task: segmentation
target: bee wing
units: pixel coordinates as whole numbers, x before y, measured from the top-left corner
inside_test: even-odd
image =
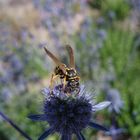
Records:
[[[66,45],[67,50],[69,55],[70,61],[70,67],[75,68],[75,66],[74,53],[72,47],[70,45]]]
[[[44,49],[47,54],[55,63],[57,65],[61,68],[64,73],[66,72],[65,68],[65,64],[64,64],[55,56],[45,47],[44,48]]]
[[[61,65],[63,63],[55,56],[45,47],[44,48],[44,49],[48,56],[54,61],[56,65]]]

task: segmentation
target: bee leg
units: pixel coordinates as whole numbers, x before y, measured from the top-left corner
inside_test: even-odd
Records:
[[[49,88],[50,87],[52,90],[54,85],[54,80],[59,76],[57,75],[52,74],[50,84]]]
[[[65,89],[66,83],[66,77],[65,75],[63,82],[63,91]]]
[[[51,78],[49,88],[51,88],[52,90],[53,84],[54,80],[53,82],[54,73],[53,75],[52,73]]]
[[[60,79],[62,86],[63,84],[63,79]]]

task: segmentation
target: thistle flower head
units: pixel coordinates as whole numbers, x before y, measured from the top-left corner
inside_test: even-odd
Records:
[[[111,104],[109,108],[109,111],[113,112],[114,111],[116,113],[120,113],[122,108],[123,108],[123,100],[121,99],[120,92],[116,89],[115,89],[111,88],[113,89],[109,89],[105,92],[107,93],[107,97],[106,97],[109,102],[110,100]]]
[[[41,140],[45,138],[50,134],[56,132],[60,133],[61,135],[61,140],[71,140],[72,134],[76,134],[78,140],[84,140],[84,136],[82,135],[81,131],[88,126],[95,127],[93,128],[104,130],[108,130],[104,127],[91,121],[92,119],[92,112],[102,109],[110,104],[109,102],[104,102],[96,105],[92,102],[91,97],[88,93],[84,93],[86,92],[82,86],[80,87],[80,91],[77,95],[76,93],[70,94],[64,93],[63,86],[61,85],[56,85],[53,90],[48,89],[50,88],[45,88],[43,91],[45,98],[43,108],[43,114],[31,115],[30,114],[29,118],[35,121],[47,121],[51,127],[45,131],[39,138],[39,140]]]
[[[44,107],[44,111],[47,117],[47,120],[51,127],[56,131],[62,134],[70,134],[79,132],[84,128],[85,128],[90,121],[91,117],[92,107],[90,103],[86,99],[82,98],[77,99],[75,98],[71,98],[71,97],[64,100],[57,97],[52,97],[49,101],[45,101]]]

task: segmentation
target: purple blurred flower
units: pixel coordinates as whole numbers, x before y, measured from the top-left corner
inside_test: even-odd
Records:
[[[132,7],[133,5],[134,10],[136,10],[140,11],[140,1],[138,0],[130,0]]]
[[[108,132],[106,132],[107,135],[116,136],[126,131],[124,130],[126,129],[120,128],[118,128],[114,126],[110,127],[110,128]]]
[[[123,128],[119,128],[113,125],[112,125],[107,133],[106,131],[105,134],[106,135],[108,135],[112,137],[112,140],[120,140],[120,139],[122,135],[125,131],[125,129]]]
[[[1,93],[2,99],[6,102],[8,102],[12,97],[12,93],[9,88],[4,87],[3,89],[2,87]]]
[[[99,17],[96,21],[99,26],[106,24],[105,23],[105,19],[103,17]]]
[[[111,11],[109,11],[108,16],[111,22],[116,18],[116,16],[115,12]]]
[[[40,0],[32,0],[35,7],[36,8],[40,8],[41,2],[40,4]]]
[[[111,106],[110,104],[109,109],[111,111],[115,111],[116,113],[120,113],[120,111],[123,107],[123,102],[120,96],[120,92],[116,89],[108,89],[106,92],[107,95],[106,96],[107,100],[111,102]]]
[[[11,68],[12,68],[14,73],[17,74],[17,73],[21,73],[23,69],[23,65],[18,56],[16,55],[12,55],[9,60],[10,62]]]
[[[98,30],[96,32],[100,39],[104,40],[106,37],[106,31],[102,29]]]

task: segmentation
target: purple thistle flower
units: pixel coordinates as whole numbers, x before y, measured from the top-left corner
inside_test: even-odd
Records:
[[[98,30],[96,32],[99,37],[103,40],[105,40],[106,36],[106,31],[102,29]]]
[[[96,21],[97,25],[101,25],[100,26],[105,24],[105,19],[103,17],[99,17]]]
[[[123,108],[123,104],[124,104],[122,99],[121,98],[120,93],[117,89],[113,88],[115,89],[111,88],[106,91],[107,95],[107,97],[106,97],[109,102],[110,100],[111,104],[109,108],[109,111],[117,113],[120,113],[122,108]]]
[[[55,132],[57,132],[61,134],[61,140],[71,140],[73,134],[75,134],[76,135],[78,140],[85,140],[84,136],[82,135],[81,131],[88,126],[101,130],[105,131],[109,131],[106,128],[94,122],[92,122],[92,113],[98,110],[100,110],[106,107],[111,103],[107,101],[97,104],[95,104],[92,102],[90,94],[89,94],[85,92],[85,88],[81,86],[80,88],[80,92],[78,94],[74,93],[70,94],[64,93],[63,89],[62,91],[63,86],[61,85],[56,85],[53,90],[48,89],[50,88],[45,88],[43,91],[45,98],[43,108],[43,112],[45,113],[41,114],[29,115],[28,117],[34,121],[46,121],[48,122],[50,126],[38,139],[38,140],[42,140],[44,139],[51,134]]]
[[[113,126],[111,127],[110,127],[109,131],[105,133],[105,134],[115,137],[116,135],[116,137],[126,131],[125,130],[124,128],[118,128],[114,126]]]

